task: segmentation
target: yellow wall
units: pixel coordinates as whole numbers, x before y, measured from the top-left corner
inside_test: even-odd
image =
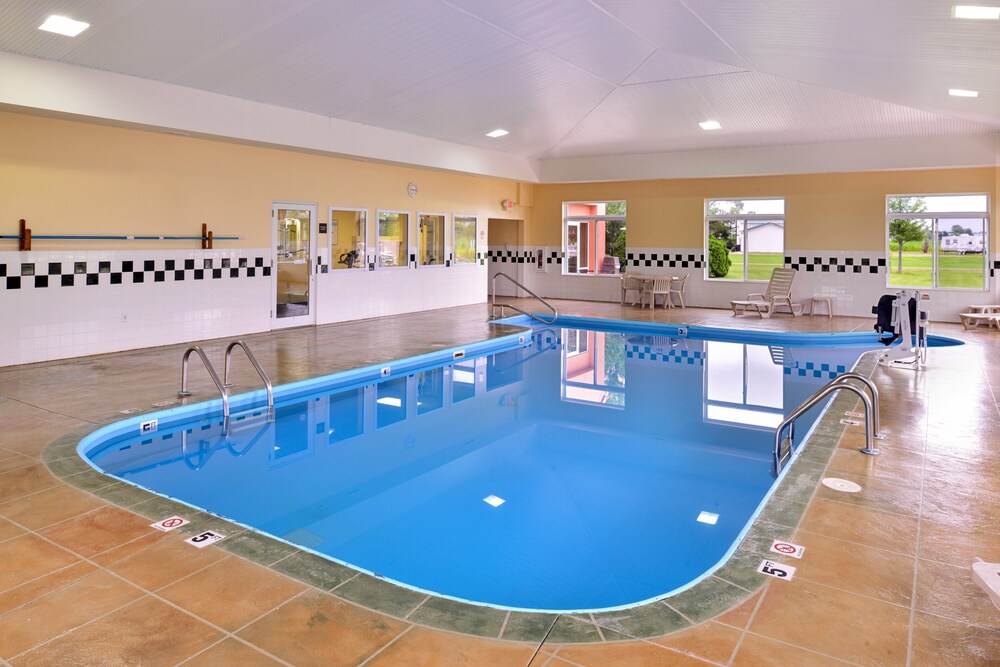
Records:
[[[784,197],[786,201],[785,247],[792,249],[811,249],[876,251],[885,249],[885,196],[896,194],[989,193],[991,206],[991,247],[996,248],[996,195],[1000,187],[1000,171],[996,168],[966,168],[962,169],[822,174],[735,178],[658,180],[575,184],[539,185],[535,187],[531,221],[526,232],[528,245],[561,245],[562,203],[566,201],[627,200],[628,245],[632,247],[673,247],[694,248],[703,246],[704,199]]]
[[[1000,169],[983,168],[705,179],[688,179],[523,186],[511,181],[417,168],[370,163],[362,161],[0,112],[0,234],[15,233],[19,217],[27,219],[35,234],[197,234],[205,221],[217,236],[242,236],[242,242],[220,242],[219,247],[268,247],[271,242],[270,204],[276,200],[318,204],[319,220],[326,220],[328,206],[369,208],[370,230],[377,209],[432,211],[478,215],[482,226],[489,217],[524,220],[523,238],[504,239],[512,245],[561,245],[562,202],[576,200],[626,200],[628,204],[628,239],[631,247],[702,247],[704,198],[784,197],[786,201],[786,248],[877,251],[885,248],[884,206],[886,194],[989,192],[993,209],[992,239],[996,239],[996,195],[1000,187]],[[34,250],[77,248],[198,247],[192,242],[74,242],[36,241]],[[416,199],[407,196],[406,185],[413,180],[421,189]],[[506,198],[521,204],[507,213],[499,204]],[[16,241],[3,240],[0,250],[16,250]]]
[[[417,210],[477,215],[483,227],[490,215],[503,214],[500,201],[517,197],[517,182],[420,168],[386,165],[279,149],[273,149],[9,113],[0,113],[0,234],[16,233],[18,219],[25,218],[34,234],[115,234],[198,235],[203,221],[218,236],[240,236],[244,240],[219,242],[217,247],[269,247],[271,243],[271,204],[276,200],[318,204],[318,219],[326,221],[328,206],[368,208],[371,220],[378,208],[411,211],[413,219]],[[198,247],[197,242],[35,241],[34,251],[79,248],[114,249]],[[407,184],[412,181],[420,187],[416,199],[407,195]],[[0,250],[17,250],[16,241],[2,240]]]

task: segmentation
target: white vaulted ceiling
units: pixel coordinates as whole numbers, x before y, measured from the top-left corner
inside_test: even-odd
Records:
[[[951,18],[952,3],[935,0],[364,0],[0,0],[0,51],[151,80],[424,137],[541,160],[720,149],[991,134],[1000,131],[1000,21],[965,21]],[[36,30],[50,12],[89,22],[92,27],[74,39]],[[976,99],[948,97],[948,88],[979,90]],[[720,121],[723,129],[707,133],[697,125],[706,118]],[[496,140],[484,135],[497,127],[511,133]]]

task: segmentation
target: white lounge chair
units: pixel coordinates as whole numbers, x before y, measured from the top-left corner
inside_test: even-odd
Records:
[[[749,310],[755,312],[762,318],[769,318],[780,306],[788,309],[794,317],[802,313],[802,306],[791,302],[791,286],[797,270],[788,268],[774,268],[765,293],[754,293],[749,295],[747,300],[732,300],[731,305],[734,315],[746,314]]]

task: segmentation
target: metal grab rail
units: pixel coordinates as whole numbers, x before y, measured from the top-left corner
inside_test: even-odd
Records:
[[[831,393],[846,389],[858,395],[864,406],[865,412],[865,425],[866,447],[859,450],[863,453],[871,455],[879,455],[879,450],[873,447],[874,434],[873,429],[873,411],[872,402],[865,391],[843,379],[838,377],[825,385],[793,410],[780,424],[775,433],[774,455],[775,473],[780,473],[785,459],[791,456],[793,446],[794,430],[794,420],[812,408]],[[789,446],[785,455],[781,454],[782,432],[789,426]]]
[[[887,437],[881,431],[880,426],[879,393],[875,384],[866,376],[853,372],[846,372],[837,376],[835,380],[839,382],[853,379],[859,381],[865,385],[871,393],[873,434],[874,439],[884,439]]]
[[[188,379],[189,359],[192,352],[196,352],[202,360],[210,376],[220,393],[223,401],[223,410],[225,423],[228,424],[229,416],[229,398],[227,389],[219,377],[213,366],[200,346],[195,345],[188,348],[185,352],[182,361],[182,369],[181,388],[176,395],[181,396],[190,396],[191,392],[188,389]]]
[[[517,312],[548,325],[554,324],[558,316],[557,309],[544,299],[534,293],[522,284],[507,274],[499,271],[492,279],[491,308],[491,315],[496,318],[496,280],[501,277],[505,278],[540,302],[552,312],[552,320],[546,320],[534,314],[525,311],[511,304],[500,304],[500,316],[503,317],[503,308],[508,307]]]
[[[231,376],[231,361],[233,348],[240,347],[245,353],[248,359],[261,378],[265,385],[269,410],[273,410],[273,389],[271,381],[245,342],[241,339],[237,339],[229,344],[225,352],[224,373],[224,387],[228,389],[233,386],[230,380]]]

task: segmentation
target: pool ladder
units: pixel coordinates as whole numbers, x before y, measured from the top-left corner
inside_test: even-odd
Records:
[[[545,324],[550,325],[554,323],[558,317],[557,309],[544,299],[507,274],[502,272],[497,272],[492,279],[491,304],[491,316],[493,319],[505,317],[504,309],[507,308]],[[550,321],[538,315],[528,312],[508,303],[496,304],[496,287],[497,279],[503,277],[533,297],[550,310],[552,314]],[[499,316],[496,310],[499,308]]]
[[[858,451],[871,455],[877,455],[881,452],[873,446],[876,439],[886,438],[880,431],[879,412],[879,395],[877,387],[870,379],[857,373],[850,372],[839,375],[821,388],[792,411],[780,424],[775,432],[774,455],[775,475],[780,474],[785,461],[791,457],[794,444],[794,424],[796,419],[812,408],[829,395],[845,389],[858,395],[864,406],[866,446]],[[861,389],[849,380],[856,380],[863,384],[871,393],[871,398]],[[789,436],[783,440],[781,435],[787,426]],[[787,448],[782,447],[787,441]]]
[[[197,345],[190,346],[185,352],[182,359],[182,367],[181,388],[176,395],[184,397],[192,395],[188,388],[188,382],[189,360],[192,353],[197,353],[203,362],[213,382],[220,393],[223,402],[224,430],[228,433],[230,421],[229,389],[233,386],[231,379],[232,353],[234,349],[238,347],[243,350],[251,364],[264,383],[267,394],[267,402],[269,414],[273,411],[273,387],[271,381],[246,343],[241,338],[231,342],[226,348],[224,366],[224,380],[220,380],[217,372],[202,348]]]

